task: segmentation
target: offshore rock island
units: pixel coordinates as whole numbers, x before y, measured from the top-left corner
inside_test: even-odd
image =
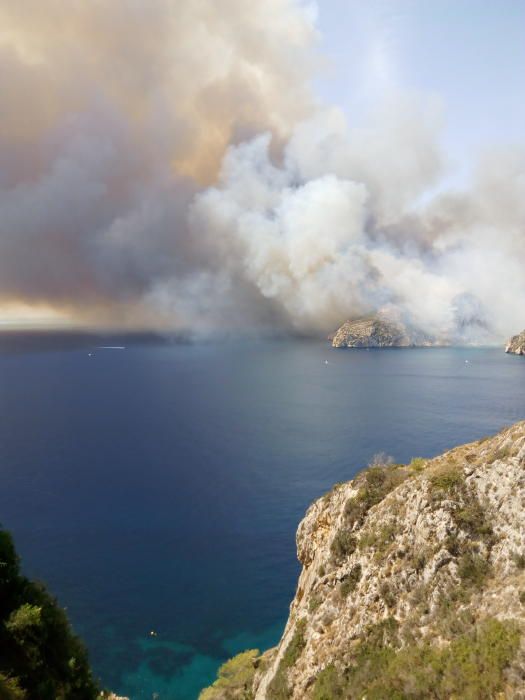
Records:
[[[378,316],[347,321],[330,337],[333,348],[374,348],[397,347],[424,347],[438,344],[426,335],[411,328],[400,322]]]
[[[409,465],[382,464],[380,460],[347,483],[339,484],[310,506],[297,531],[297,553],[303,567],[285,631],[278,646],[261,655],[256,649],[240,654],[223,666],[215,684],[201,693],[201,700],[224,700],[232,698],[263,700],[313,700],[411,698],[514,699],[525,698],[525,422],[521,422],[491,438],[458,447],[433,459],[416,458]]]
[[[525,355],[525,330],[519,334],[511,337],[505,349],[506,353],[511,353],[519,355]]]

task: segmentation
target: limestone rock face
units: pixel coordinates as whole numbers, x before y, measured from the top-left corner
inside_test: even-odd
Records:
[[[332,346],[336,348],[367,348],[427,346],[433,344],[430,339],[408,328],[400,322],[388,320],[376,317],[345,321],[345,323],[334,334],[332,340]]]
[[[459,447],[431,460],[416,459],[409,465],[373,466],[350,482],[337,485],[309,508],[297,531],[297,550],[302,569],[286,627],[278,647],[255,669],[251,691],[257,700],[330,698],[401,697],[525,698],[525,421],[489,438]],[[487,676],[487,659],[498,659]],[[463,661],[474,664],[464,673]]]
[[[509,341],[505,349],[506,353],[513,353],[519,355],[525,355],[525,330],[518,335],[513,336]]]

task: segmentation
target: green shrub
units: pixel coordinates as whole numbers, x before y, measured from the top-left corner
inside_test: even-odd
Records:
[[[408,477],[408,472],[404,467],[397,465],[392,466],[371,466],[356,477],[356,484],[360,485],[357,495],[349,499],[345,505],[345,514],[349,527],[362,523],[369,510],[375,505],[383,500],[388,494]]]
[[[452,556],[459,556],[461,553],[463,548],[463,544],[457,536],[456,534],[452,534],[447,537],[444,543],[445,547]]]
[[[461,609],[458,607],[469,599],[469,591],[460,589],[455,591],[453,594],[442,592],[439,598],[435,617],[436,627],[436,634],[446,639],[454,638],[471,630],[475,624],[475,619],[470,609]]]
[[[306,618],[303,618],[296,623],[294,634],[283,656],[283,660],[282,661],[287,668],[289,668],[295,664],[306,644],[304,634],[307,622]]]
[[[320,606],[322,602],[322,597],[318,594],[314,594],[310,597],[308,609],[311,614],[315,612]]]
[[[94,700],[99,695],[99,689],[93,679],[88,663],[86,650],[78,638],[73,634],[65,613],[42,585],[32,582],[21,574],[18,559],[11,536],[4,530],[0,530],[0,689],[5,689],[4,695],[8,699],[26,697],[30,700]]]
[[[371,547],[376,549],[380,553],[385,551],[389,544],[391,544],[395,536],[396,528],[393,523],[388,523],[383,525],[376,530],[370,530],[362,535],[359,542],[360,549]]]
[[[312,695],[312,700],[332,700],[344,697],[345,687],[346,685],[343,679],[335,667],[331,665],[322,670],[318,675],[315,682]]]
[[[274,677],[268,687],[268,700],[289,700],[291,692],[289,688],[286,670],[280,665]]]
[[[447,492],[449,492],[464,482],[463,474],[456,465],[446,465],[430,478],[431,485],[435,488]]]
[[[453,513],[453,518],[457,526],[472,535],[484,538],[491,536],[493,532],[492,527],[487,518],[486,509],[484,509],[477,498],[469,494],[464,505]]]
[[[483,622],[468,634],[464,634],[452,642],[449,648],[435,654],[438,668],[441,664],[442,674],[441,685],[444,692],[467,699],[478,700],[493,698],[503,685],[503,672],[515,656],[520,643],[520,633],[516,623],[490,619]]]
[[[360,491],[356,496],[348,499],[345,505],[344,513],[349,526],[353,526],[356,524],[360,524],[366,515],[367,509],[365,502],[360,496]]]
[[[488,464],[492,464],[496,461],[503,460],[513,455],[512,454],[513,447],[510,443],[509,445],[502,447],[497,448],[487,457],[486,462]]]
[[[511,622],[503,622],[493,619],[486,620],[451,641],[448,646],[439,647],[426,643],[410,643],[398,649],[397,624],[390,618],[377,625],[373,625],[363,636],[354,652],[352,664],[340,673],[332,665],[319,674],[314,685],[313,700],[360,700],[365,697],[369,700],[426,700],[430,698],[457,698],[463,700],[492,700],[503,687],[505,669],[510,665],[519,647],[520,635],[517,625]]]
[[[414,548],[410,556],[407,561],[408,565],[414,569],[418,573],[422,572],[426,566],[427,560],[431,557],[432,553],[430,549],[426,548],[416,549]]]
[[[392,615],[376,623],[368,626],[364,633],[361,642],[364,644],[374,648],[383,648],[389,645],[397,645],[399,624],[397,620]]]
[[[339,590],[342,597],[346,598],[350,593],[354,591],[361,578],[362,572],[362,568],[360,564],[356,564],[350,571],[343,579],[340,585]]]
[[[11,613],[5,625],[8,631],[14,636],[22,640],[29,634],[34,633],[41,627],[42,619],[42,607],[32,605],[25,603]]]
[[[384,496],[385,486],[389,478],[389,469],[382,466],[376,466],[371,466],[363,472],[365,483],[365,489],[367,493],[367,498],[379,502]]]
[[[25,692],[20,687],[18,680],[7,676],[0,672],[0,700],[25,700],[26,696]]]
[[[293,636],[286,649],[281,659],[276,673],[269,686],[269,697],[272,700],[287,700],[290,695],[287,678],[287,671],[294,665],[301,654],[306,644],[304,634],[307,620],[304,618],[297,622]]]
[[[393,608],[396,606],[397,598],[395,593],[387,582],[383,582],[380,586],[380,593],[386,606],[389,608]]]
[[[422,458],[418,457],[417,458],[413,458],[410,463],[409,466],[412,470],[419,473],[420,472],[425,468],[427,462],[428,461]]]
[[[458,574],[463,583],[477,588],[481,588],[490,570],[490,564],[485,558],[478,553],[470,550],[461,555],[458,561]]]
[[[345,558],[351,555],[356,550],[357,544],[356,537],[347,529],[342,529],[337,532],[331,544],[330,549],[333,558],[337,561]]]
[[[211,686],[200,692],[199,700],[222,700],[226,697],[234,697],[240,700],[251,700],[253,697],[252,688],[252,684],[255,671],[255,663],[260,654],[259,650],[253,649],[241,653],[229,660],[220,667],[217,679]]]

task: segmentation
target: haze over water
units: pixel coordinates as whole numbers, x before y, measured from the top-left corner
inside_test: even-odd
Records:
[[[27,573],[45,581],[64,606],[87,643],[96,672],[107,687],[139,700],[158,694],[159,700],[194,700],[224,659],[247,647],[265,648],[278,641],[296,585],[295,530],[307,506],[336,482],[349,479],[381,450],[403,463],[415,456],[431,456],[462,442],[478,439],[525,417],[525,363],[523,358],[505,355],[501,349],[450,348],[334,351],[324,342],[291,340],[191,345],[99,342],[103,345],[127,345],[125,350],[98,349],[94,343],[28,344],[0,352],[0,518],[13,533]]]

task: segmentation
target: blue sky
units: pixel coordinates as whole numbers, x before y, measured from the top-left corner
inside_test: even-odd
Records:
[[[490,145],[525,144],[525,0],[323,0],[318,0],[322,52],[328,59],[328,64],[317,78],[316,91],[323,99],[344,108],[351,121],[361,121],[370,103],[393,91],[414,91],[438,96],[442,105],[444,120],[443,144],[458,167],[471,161],[473,156]]]

